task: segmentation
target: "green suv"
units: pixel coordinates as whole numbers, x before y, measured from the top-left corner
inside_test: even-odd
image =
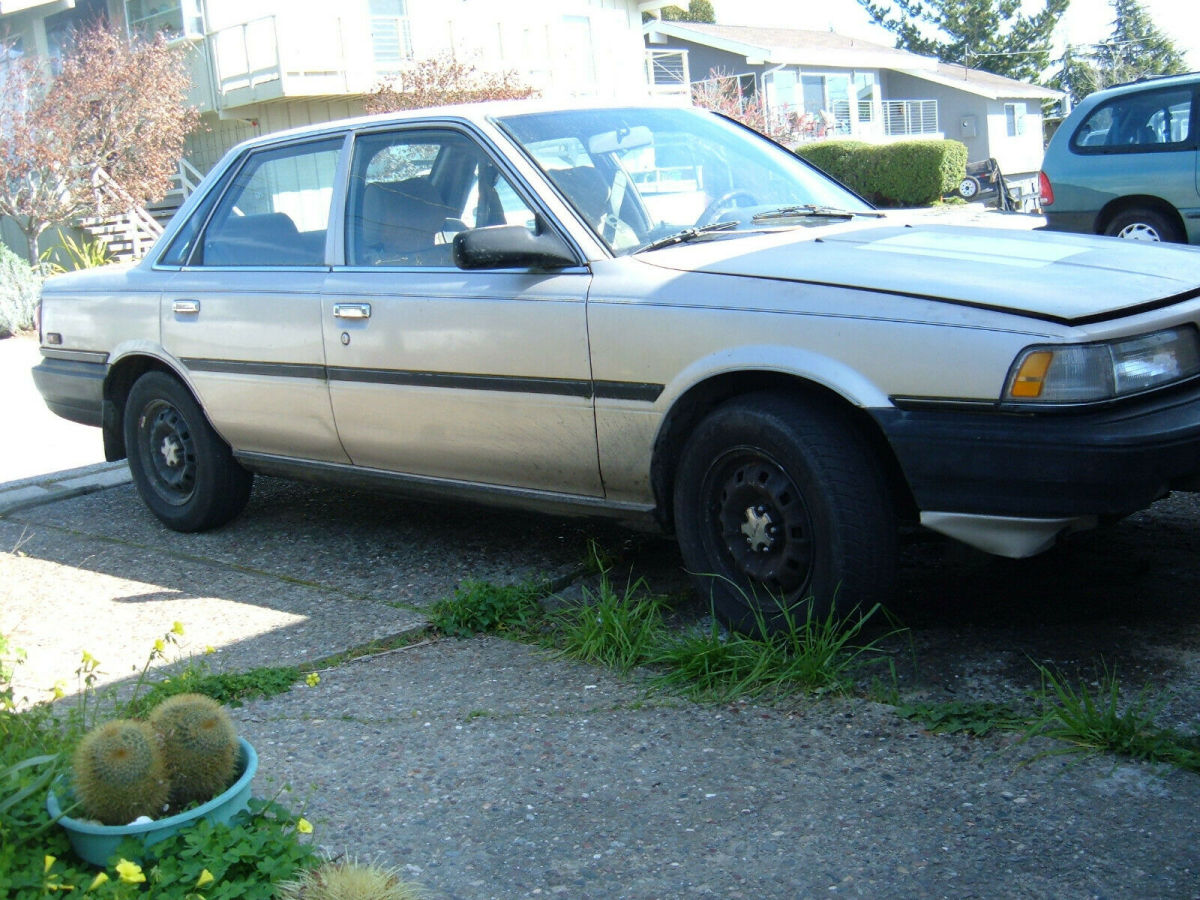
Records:
[[[1096,92],[1081,101],[1055,133],[1046,151],[1040,178],[1041,202],[1050,230],[1111,235],[1130,239],[1200,244],[1200,158],[1197,128],[1200,122],[1200,73],[1143,80]]]

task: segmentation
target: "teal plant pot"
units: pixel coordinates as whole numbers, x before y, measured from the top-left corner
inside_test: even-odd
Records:
[[[258,760],[255,750],[245,739],[239,738],[239,776],[228,789],[208,802],[173,816],[144,823],[119,826],[102,825],[75,819],[62,813],[64,802],[67,807],[74,801],[69,784],[63,777],[57,780],[48,793],[46,805],[49,813],[67,832],[72,848],[77,855],[93,865],[105,866],[124,838],[135,837],[146,848],[203,820],[215,823],[227,823],[239,812],[248,808],[252,780],[257,770]]]

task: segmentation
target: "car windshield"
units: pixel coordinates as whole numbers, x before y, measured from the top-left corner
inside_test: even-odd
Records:
[[[718,238],[740,230],[772,226],[828,223],[831,210],[852,214],[871,211],[869,205],[780,146],[724,118],[693,108],[631,108],[563,111],[502,117],[497,122],[525,151],[615,254],[622,255],[706,234]],[[810,218],[796,212],[811,207],[825,212]],[[787,209],[786,222],[770,214]]]

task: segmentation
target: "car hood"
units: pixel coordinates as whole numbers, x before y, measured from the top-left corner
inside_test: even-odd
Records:
[[[853,226],[825,228],[815,238],[809,228],[742,237],[735,233],[640,255],[641,261],[675,270],[843,286],[1013,312],[1042,320],[1072,324],[1101,321],[1200,295],[1200,251],[1187,247],[1055,233],[947,226]]]

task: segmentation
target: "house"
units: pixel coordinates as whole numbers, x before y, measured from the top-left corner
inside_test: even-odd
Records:
[[[278,130],[361,114],[365,97],[382,81],[416,60],[447,54],[487,72],[512,71],[547,97],[647,95],[641,12],[657,4],[640,0],[524,0],[517,16],[510,5],[490,0],[189,0],[0,0],[0,36],[16,54],[32,54],[54,63],[68,45],[72,31],[104,15],[132,35],[164,33],[185,49],[193,85],[190,101],[201,113],[201,126],[189,137],[173,191],[175,207],[229,148],[243,139]]]
[[[1042,101],[1063,99],[1060,92],[861,40],[825,31],[653,21],[644,26],[655,88],[668,93],[720,74],[739,80],[745,92],[760,99],[772,121],[793,123],[796,140],[839,137],[875,142],[920,138],[951,138],[965,143],[970,161],[996,160],[1011,187],[1034,186],[1043,155]]]

